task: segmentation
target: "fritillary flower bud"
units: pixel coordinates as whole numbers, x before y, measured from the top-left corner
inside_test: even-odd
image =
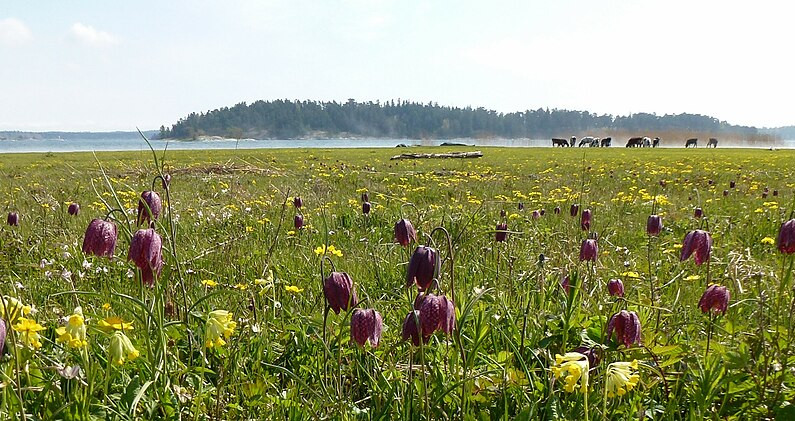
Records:
[[[361,201],[364,202],[369,202],[369,196],[367,192],[363,192],[361,195]]]
[[[371,210],[371,206],[370,202],[366,201],[362,203],[362,212],[364,215],[368,215],[369,214]]]
[[[772,195],[775,197],[777,197],[779,194],[778,190],[773,190]]]
[[[541,213],[537,210],[534,210],[532,213],[532,219],[536,220],[540,218],[541,217]]]
[[[777,240],[777,247],[780,252],[786,254],[791,254],[795,253],[795,219],[791,219],[781,224]]]
[[[591,368],[595,367],[599,365],[601,359],[596,347],[592,347],[590,348],[585,346],[581,346],[576,348],[572,351],[584,355],[588,358],[589,364]]]
[[[766,191],[762,193],[761,196],[764,200],[765,197],[766,199],[768,195],[768,191],[767,193]]]
[[[355,307],[358,301],[355,289],[351,278],[346,272],[332,272],[324,281],[324,285],[323,292],[330,308],[338,315],[342,309],[346,311],[350,308]]]
[[[728,190],[724,190],[723,192],[723,196],[725,197],[728,196],[729,192]]]
[[[401,219],[395,224],[394,231],[395,241],[404,247],[407,247],[411,242],[416,241],[416,231],[410,221],[406,219]]]
[[[694,230],[687,234],[683,242],[680,257],[680,261],[685,261],[692,255],[694,255],[694,259],[697,265],[700,265],[709,260],[712,246],[712,240],[710,235],[708,232],[701,230]]]
[[[16,212],[9,212],[7,218],[7,224],[10,226],[18,226],[19,224],[19,214]]]
[[[694,209],[694,217],[697,218],[702,218],[703,216],[703,209],[699,207],[698,207]]]
[[[500,213],[500,217],[503,218],[507,217],[506,216],[506,211],[503,209],[501,209]]]
[[[561,208],[558,206],[557,206],[553,209],[553,213],[557,215],[559,215],[561,212]]]
[[[730,180],[730,188],[735,188],[736,186],[736,182],[732,180],[731,182]]]
[[[592,219],[592,211],[589,209],[584,209],[581,215],[581,222],[580,220],[582,230],[586,231],[590,230],[590,227]]]
[[[162,251],[162,241],[160,237],[153,228],[147,229],[140,229],[133,235],[128,255],[128,260],[132,260],[137,267],[141,270],[142,282],[146,285],[151,287],[154,285],[155,275],[159,277],[163,266]]]
[[[564,290],[567,295],[570,293],[570,279],[568,275],[567,275],[562,278],[562,279],[560,283],[561,288]]]
[[[647,220],[646,231],[647,235],[654,236],[658,236],[663,228],[663,224],[662,219],[659,215],[654,214],[649,216]]]
[[[139,201],[137,215],[137,224],[141,225],[144,221],[148,222],[152,222],[158,219],[162,209],[162,203],[159,194],[153,191],[145,191],[141,194],[141,198]]]
[[[296,214],[294,218],[294,226],[295,230],[299,230],[303,227],[304,223],[303,216],[300,214]]]
[[[402,338],[405,342],[405,340],[411,339],[414,346],[420,346],[420,337],[419,333],[418,322],[420,315],[420,310],[414,310],[409,313],[404,320],[402,328]]]
[[[495,240],[498,242],[503,242],[506,240],[507,236],[507,224],[505,223],[498,223],[496,226]]]
[[[68,207],[67,211],[69,215],[74,216],[78,215],[80,210],[80,207],[78,203],[77,203],[72,202]]]
[[[170,185],[170,184],[172,177],[170,174],[163,174],[161,182],[162,187],[165,191]]]
[[[624,344],[627,348],[633,344],[640,343],[641,337],[641,325],[637,314],[632,311],[622,310],[619,312],[612,316],[608,324],[607,338],[612,338],[613,333],[615,333],[617,341]]]
[[[112,258],[115,250],[117,239],[117,226],[112,222],[94,218],[90,223],[85,233],[82,250],[85,254]]]
[[[523,202],[519,202],[518,205],[518,210],[520,211],[524,210],[525,207]]]
[[[5,344],[5,340],[7,335],[7,330],[6,323],[4,319],[0,318],[0,355],[3,355],[4,348]]]
[[[539,212],[540,216],[544,216],[546,211],[544,210],[546,209],[540,209]]]
[[[579,204],[572,204],[570,208],[570,215],[573,217],[577,216],[579,212]]]
[[[438,251],[431,247],[425,246],[418,246],[415,250],[411,257],[407,268],[406,283],[406,287],[416,284],[419,290],[423,291],[431,285],[433,279],[437,277],[440,265],[440,259]]]
[[[624,297],[624,287],[623,282],[619,279],[611,279],[607,284],[608,289],[610,296]]]
[[[711,310],[717,313],[725,314],[728,307],[728,303],[730,299],[730,293],[726,287],[714,284],[712,284],[705,290],[700,299],[698,305],[701,309],[703,313],[707,313]]]
[[[596,239],[587,239],[582,242],[579,257],[580,261],[596,261],[598,254],[598,244]]]
[[[303,201],[301,197],[299,196],[295,196],[293,200],[293,204],[296,209],[300,209],[303,205]]]
[[[351,317],[351,336],[356,343],[363,347],[368,340],[372,347],[377,347],[381,338],[383,321],[380,313],[372,309],[355,309]]]

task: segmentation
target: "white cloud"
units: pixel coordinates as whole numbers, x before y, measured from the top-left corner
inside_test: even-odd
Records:
[[[97,47],[104,47],[114,45],[118,43],[118,40],[111,34],[107,32],[99,30],[89,25],[86,25],[78,22],[72,25],[70,32],[71,36],[76,40],[86,45]]]
[[[7,45],[19,45],[26,42],[32,38],[32,34],[29,28],[20,20],[12,18],[8,18],[6,19],[0,20],[0,44]]]

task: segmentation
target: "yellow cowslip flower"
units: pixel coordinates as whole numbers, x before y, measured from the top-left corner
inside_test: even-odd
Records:
[[[18,317],[17,324],[13,325],[13,329],[19,333],[18,340],[25,345],[33,349],[39,349],[42,345],[39,338],[38,332],[46,329],[34,320],[22,317]]]
[[[290,286],[285,286],[285,290],[292,293],[300,293],[304,291],[304,289],[298,287],[293,285],[288,285]]]
[[[639,273],[634,271],[626,271],[628,272],[623,272],[622,275],[623,276],[628,278],[639,279],[640,277]]]
[[[19,299],[9,296],[3,296],[0,302],[0,316],[4,320],[13,324],[22,316],[26,316],[30,314],[31,310],[31,307],[23,304]]]
[[[245,290],[249,287],[244,283],[238,283],[233,287],[236,289],[241,290]]]
[[[121,331],[116,331],[111,337],[109,349],[109,356],[112,363],[119,365],[123,365],[125,361],[132,361],[140,355],[139,351],[135,348],[129,338]]]
[[[631,362],[617,362],[609,364],[606,373],[606,392],[608,397],[622,396],[636,386],[639,380],[639,376],[637,372],[638,368],[638,361],[634,360]]]
[[[110,303],[105,303],[102,305],[102,309],[105,310],[110,310],[111,308],[111,307]]]
[[[688,281],[695,281],[700,279],[702,278],[698,275],[689,275],[683,280]]]
[[[329,245],[327,249],[325,245],[322,245],[317,247],[314,251],[317,255],[331,254],[338,257],[342,257],[343,255],[342,251],[338,249],[333,245]]]
[[[233,315],[227,311],[223,310],[216,310],[209,313],[205,329],[205,345],[207,348],[220,347],[226,344],[225,339],[228,339],[232,334],[236,326],[236,322],[233,321]]]
[[[588,359],[585,355],[575,352],[569,352],[564,355],[556,354],[556,363],[550,369],[555,377],[564,380],[564,390],[570,393],[574,392],[579,381],[580,387],[580,392],[586,393],[588,389],[589,373],[589,363]]]
[[[204,285],[208,287],[214,287],[218,285],[218,284],[216,281],[208,279],[207,279],[200,282]]]
[[[762,245],[763,244],[771,245],[775,244],[775,239],[774,239],[770,237],[766,237],[761,240]]]
[[[70,315],[65,326],[57,328],[56,331],[58,337],[55,342],[64,343],[73,348],[79,348],[87,346],[86,333],[86,327],[81,306],[74,309],[74,314]]]
[[[110,333],[114,331],[126,331],[133,330],[132,322],[126,322],[121,318],[117,316],[110,316],[98,322],[98,328],[106,333]]]

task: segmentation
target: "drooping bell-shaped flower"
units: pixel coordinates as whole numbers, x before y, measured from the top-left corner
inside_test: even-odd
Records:
[[[332,272],[324,281],[323,292],[330,308],[338,315],[342,309],[346,311],[350,308],[355,307],[358,301],[355,289],[351,278],[346,272]]]
[[[361,197],[361,201],[364,202],[369,202],[369,196],[367,192],[362,192]]]
[[[161,182],[162,188],[165,190],[169,188],[172,177],[170,174],[163,174]]]
[[[237,324],[234,320],[233,314],[225,310],[214,310],[209,313],[205,326],[205,347],[210,348],[217,347],[221,347],[225,345],[227,340],[231,337]]]
[[[553,213],[557,215],[559,215],[561,212],[561,208],[558,206],[557,206],[553,209]]]
[[[303,205],[303,201],[301,197],[299,196],[295,196],[293,199],[293,204],[296,209],[300,209]]]
[[[781,224],[777,240],[777,247],[780,252],[786,254],[791,254],[795,253],[795,219],[791,219]]]
[[[561,279],[560,284],[561,287],[567,295],[570,293],[571,288],[570,281],[570,277],[567,275]]]
[[[518,209],[519,211],[523,211],[525,207],[524,203],[522,202],[518,202]]]
[[[779,195],[779,191],[777,190],[773,190],[772,194],[775,198],[776,197]]]
[[[600,362],[601,358],[599,353],[597,347],[592,347],[590,348],[585,346],[581,346],[576,348],[572,352],[580,353],[584,355],[588,358],[590,368],[593,368],[598,366]]]
[[[129,338],[121,331],[117,331],[112,334],[109,347],[108,349],[110,361],[115,364],[121,366],[127,361],[135,360],[140,354],[138,350],[133,345]]]
[[[416,231],[410,221],[404,218],[399,220],[394,227],[394,232],[395,242],[399,243],[402,247],[407,247],[411,242],[416,241]]]
[[[532,219],[536,220],[540,218],[541,217],[541,213],[537,210],[534,210],[532,213]]]
[[[703,209],[699,207],[698,207],[694,209],[694,218],[702,218],[703,216]]]
[[[580,220],[581,228],[582,230],[586,231],[590,230],[590,228],[592,220],[592,211],[589,209],[584,209],[581,215],[581,222]]]
[[[647,221],[646,230],[647,235],[652,236],[657,236],[660,234],[663,227],[662,217],[655,214],[653,214],[648,217]]]
[[[630,362],[616,362],[609,364],[605,376],[605,384],[606,394],[608,398],[619,397],[623,396],[637,386],[640,378],[638,371],[638,361],[634,360]]]
[[[598,254],[598,244],[596,239],[586,239],[582,241],[579,257],[580,261],[596,261]]]
[[[73,202],[69,205],[67,210],[68,214],[72,216],[76,216],[78,215],[80,211],[80,207],[78,203]]]
[[[724,190],[723,192],[723,196],[726,197],[729,195],[729,191],[728,190]]]
[[[608,281],[607,285],[610,296],[624,297],[624,286],[623,282],[619,279],[612,279]]]
[[[132,260],[137,267],[141,270],[142,282],[146,285],[150,287],[154,285],[155,276],[159,277],[163,266],[162,251],[162,240],[159,234],[157,234],[153,228],[147,229],[140,229],[133,235],[128,254],[128,260]]]
[[[304,224],[304,220],[302,215],[300,214],[296,214],[294,218],[294,226],[295,230],[299,230],[302,228]]]
[[[506,240],[507,236],[507,228],[508,230],[507,224],[503,222],[504,223],[498,223],[496,226],[495,240],[498,242],[503,242]]]
[[[369,214],[371,210],[371,206],[370,202],[366,201],[362,203],[362,212],[364,215],[368,215]]]
[[[736,187],[736,182],[732,180],[731,182],[730,180],[730,188],[732,188],[732,189]]]
[[[81,307],[75,307],[74,313],[67,318],[65,325],[56,329],[57,339],[56,337],[56,342],[65,344],[72,348],[81,348],[87,346],[86,333],[87,329]]]
[[[19,214],[16,212],[9,212],[7,218],[7,225],[12,226],[18,226],[19,224]]]
[[[419,307],[420,324],[423,337],[427,337],[437,330],[440,330],[447,334],[451,333],[455,327],[455,307],[453,302],[443,295],[439,296],[432,294],[425,294],[422,299]]]
[[[573,217],[577,216],[579,212],[579,204],[572,204],[570,208],[570,215]]]
[[[90,223],[85,233],[82,250],[85,254],[112,258],[115,250],[117,239],[117,226],[112,222],[95,218]]]
[[[418,246],[415,250],[411,257],[407,268],[406,281],[406,288],[415,283],[420,291],[426,290],[431,284],[434,278],[438,277],[440,262],[440,257],[437,250],[428,246]]]
[[[680,257],[680,261],[685,261],[692,255],[694,255],[695,264],[700,265],[709,260],[712,246],[712,240],[710,235],[708,232],[701,230],[694,230],[687,234],[683,242]]]
[[[619,343],[623,343],[626,347],[630,347],[633,344],[640,343],[641,337],[641,325],[637,315],[634,311],[621,310],[620,312],[613,315],[608,323],[607,337],[611,339],[614,332],[616,334],[616,338]]]
[[[576,352],[569,352],[563,355],[555,354],[555,364],[550,367],[550,370],[555,377],[563,381],[563,387],[566,392],[572,393],[578,390],[582,393],[587,393],[589,386],[589,360],[587,356]]]
[[[351,336],[356,343],[363,347],[368,340],[372,347],[377,347],[381,337],[383,324],[381,314],[373,309],[355,309],[351,317]]]
[[[419,333],[421,329],[418,325],[419,322],[420,312],[419,310],[413,310],[412,312],[408,313],[403,323],[402,328],[402,340],[406,340],[411,339],[414,346],[420,346],[420,335]],[[425,338],[422,342],[426,342]]]
[[[138,206],[137,217],[137,224],[141,225],[144,221],[149,222],[153,222],[158,219],[162,209],[162,202],[158,193],[153,191],[144,191],[141,195]]]
[[[698,305],[701,309],[703,313],[707,313],[711,310],[717,313],[725,314],[728,307],[728,303],[730,299],[730,293],[726,286],[711,284],[702,295],[699,301]]]

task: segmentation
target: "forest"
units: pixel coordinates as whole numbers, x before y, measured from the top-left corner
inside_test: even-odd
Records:
[[[188,115],[170,127],[160,126],[160,138],[193,139],[208,136],[234,138],[287,139],[313,137],[366,137],[419,139],[486,138],[491,137],[514,138],[544,138],[553,136],[564,137],[572,134],[600,130],[637,132],[674,131],[690,131],[755,136],[760,132],[758,128],[731,124],[710,116],[683,113],[662,115],[643,113],[620,116],[562,109],[539,109],[508,113],[503,113],[483,108],[441,106],[436,103],[421,103],[402,100],[382,102],[358,102],[351,98],[346,103],[290,100],[258,101],[249,104],[242,102],[232,106]]]

